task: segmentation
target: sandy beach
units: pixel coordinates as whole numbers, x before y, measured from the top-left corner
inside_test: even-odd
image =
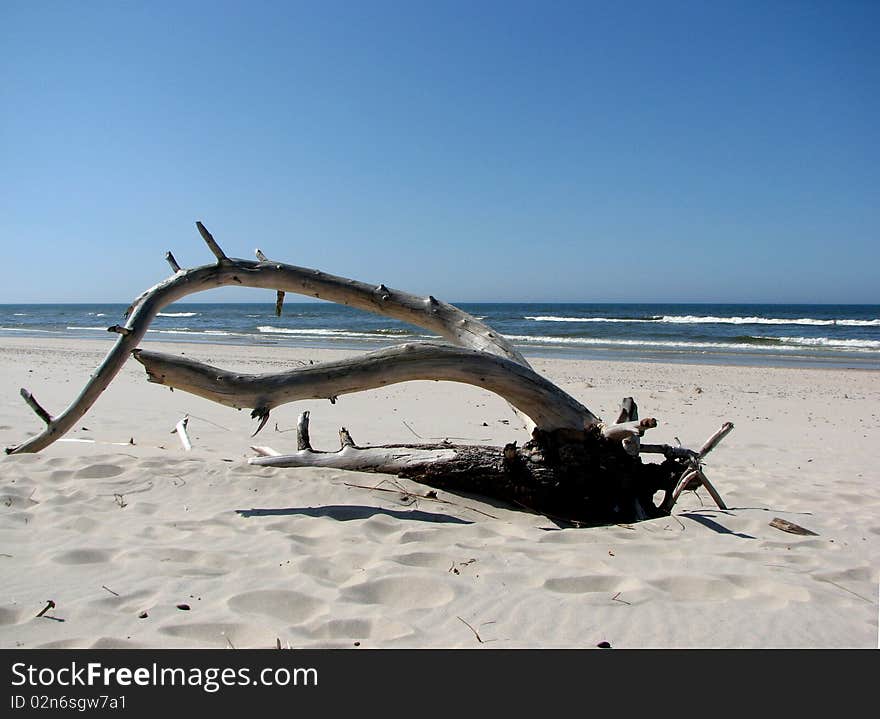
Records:
[[[291,451],[297,414],[308,408],[315,449],[336,450],[342,424],[361,445],[449,439],[459,443],[502,444],[528,437],[505,401],[477,388],[449,383],[415,382],[326,401],[301,402],[277,409],[256,441],[250,415],[147,382],[141,365],[130,361],[81,423],[81,427],[39,454],[0,458],[0,647],[202,647],[267,648],[274,647],[449,648],[592,647],[606,641],[616,648],[878,647],[878,572],[880,568],[880,474],[876,467],[880,373],[875,371],[744,367],[533,359],[533,367],[603,417],[613,416],[623,395],[636,397],[643,415],[659,419],[649,441],[698,446],[725,420],[737,428],[711,456],[706,470],[731,509],[719,511],[704,490],[684,493],[672,516],[634,524],[579,529],[559,527],[547,518],[444,492],[422,499],[428,488],[388,476],[323,469],[269,469],[246,464],[252,442]],[[41,428],[38,420],[17,394],[27,386],[50,412],[61,412],[110,348],[108,341],[4,339],[0,348],[0,443],[10,447]],[[193,357],[227,369],[261,373],[356,353],[331,350],[150,343],[149,347]],[[186,414],[194,450],[186,453],[171,429]],[[815,536],[795,536],[769,525],[779,517],[816,532]],[[50,599],[56,607],[37,617]]]

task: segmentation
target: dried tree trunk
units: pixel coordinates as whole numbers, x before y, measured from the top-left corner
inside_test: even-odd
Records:
[[[24,388],[21,395],[46,425],[43,432],[6,452],[37,452],[63,435],[85,414],[132,353],[146,368],[149,379],[231,406],[251,408],[263,427],[273,407],[299,399],[326,397],[417,379],[448,380],[476,385],[501,395],[525,417],[533,438],[520,448],[514,443],[502,447],[432,445],[357,447],[344,427],[340,432],[341,450],[331,453],[313,451],[308,438],[308,412],[299,417],[296,454],[284,455],[269,448],[255,448],[261,456],[250,460],[254,464],[273,466],[322,466],[399,474],[436,487],[485,494],[551,515],[589,523],[640,519],[669,512],[682,490],[704,484],[721,507],[723,502],[702,471],[702,460],[733,427],[728,422],[697,451],[660,445],[641,444],[639,438],[658,423],[653,418],[640,418],[633,398],[625,399],[617,423],[606,425],[578,401],[536,373],[506,339],[474,317],[438,300],[271,261],[257,249],[258,262],[228,258],[200,222],[196,225],[217,261],[213,264],[183,271],[169,251],[165,257],[176,274],[143,293],[128,309],[126,325],[107,328],[121,335],[75,400],[55,418]],[[405,344],[351,359],[274,374],[246,375],[231,373],[190,360],[136,349],[152,320],[163,307],[190,294],[225,285],[238,285],[276,290],[276,313],[280,313],[286,291],[336,302],[401,320],[432,331],[457,346],[428,343]],[[663,463],[643,464],[639,453],[663,453]],[[185,447],[185,423],[178,430]]]
[[[215,264],[182,270],[170,252],[165,255],[175,274],[146,291],[135,300],[126,312],[127,322],[107,329],[121,335],[76,398],[61,414],[54,416],[42,408],[30,392],[22,390],[23,396],[46,424],[43,431],[19,445],[7,448],[6,453],[39,452],[69,431],[90,408],[116,375],[143,337],[156,314],[166,306],[191,294],[222,286],[235,285],[292,292],[347,305],[407,322],[436,333],[453,344],[500,356],[527,367],[528,363],[505,338],[469,314],[432,296],[421,297],[387,287],[383,284],[373,285],[304,268],[271,261],[257,249],[258,262],[228,258],[200,222],[198,229],[217,260]]]
[[[348,470],[392,474],[445,490],[489,496],[555,518],[579,524],[591,524],[634,521],[669,514],[664,503],[687,465],[681,460],[670,459],[660,464],[645,464],[628,453],[619,441],[605,439],[596,428],[587,433],[564,430],[553,432],[536,431],[532,439],[520,448],[514,443],[501,447],[470,445],[434,444],[357,447],[344,429],[340,449],[336,453],[312,450],[308,436],[308,412],[303,412],[297,424],[297,452],[285,455],[266,447],[252,447],[260,456],[249,459],[250,464],[274,467],[329,467]],[[661,491],[659,502],[654,496]]]
[[[192,393],[207,399],[237,408],[253,408],[253,416],[262,418],[264,424],[270,409],[293,401],[305,399],[333,399],[341,395],[413,380],[446,380],[478,386],[498,394],[526,415],[542,430],[581,429],[597,424],[599,420],[576,400],[529,368],[505,358],[483,352],[446,345],[422,342],[402,344],[348,359],[298,368],[278,374],[248,375],[233,373],[182,357],[138,349],[133,352],[135,359],[145,366],[150,381]]]

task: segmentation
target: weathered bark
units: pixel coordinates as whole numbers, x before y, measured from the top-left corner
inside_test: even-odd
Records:
[[[687,448],[642,444],[639,437],[658,423],[652,418],[639,419],[636,402],[626,397],[616,423],[605,424],[586,407],[534,371],[506,339],[475,318],[430,296],[425,298],[312,270],[270,261],[257,249],[258,262],[228,258],[209,232],[200,223],[196,224],[217,263],[184,271],[170,252],[165,256],[175,275],[144,292],[128,309],[126,324],[107,328],[120,337],[75,400],[59,416],[53,416],[24,388],[21,396],[47,425],[43,432],[6,452],[37,452],[63,435],[85,414],[132,353],[146,367],[149,379],[231,406],[251,408],[263,427],[272,408],[298,399],[327,397],[333,402],[338,395],[410,380],[447,380],[479,386],[503,396],[525,419],[533,438],[520,448],[514,443],[499,447],[437,445],[358,447],[344,427],[340,432],[340,451],[331,453],[312,450],[308,435],[308,413],[302,413],[297,427],[297,453],[285,456],[268,447],[254,448],[260,456],[249,461],[265,466],[319,466],[398,474],[436,487],[487,495],[550,515],[584,523],[631,521],[668,513],[683,490],[704,485],[721,508],[725,504],[702,470],[702,460],[734,427],[727,423],[696,452]],[[344,304],[414,324],[440,335],[454,346],[431,343],[405,344],[351,359],[274,374],[246,375],[232,373],[187,359],[136,349],[154,317],[165,306],[198,291],[232,284],[276,290],[276,313],[281,313],[286,291]],[[643,464],[640,453],[662,453],[666,460],[658,464]],[[185,417],[176,429],[185,449],[189,449]],[[659,506],[654,499],[658,491],[664,494]]]
[[[265,421],[271,409],[301,399],[331,399],[341,395],[413,380],[446,380],[478,386],[498,394],[527,416],[543,431],[562,429],[585,429],[600,422],[595,416],[575,399],[529,368],[500,356],[463,348],[426,342],[402,344],[348,359],[297,368],[283,373],[255,375],[232,373],[186,358],[138,349],[132,354],[146,369],[149,381],[182,390],[228,406],[254,409],[253,415]],[[641,430],[631,423],[607,427],[612,436],[621,438]]]
[[[535,432],[534,438],[521,447],[511,444],[504,447],[440,444],[370,446],[361,448],[343,439],[341,449],[333,453],[316,451],[301,437],[308,437],[308,413],[303,413],[298,420],[297,453],[281,454],[269,447],[253,447],[259,456],[249,459],[250,464],[271,467],[320,467],[392,474],[440,489],[487,496],[555,518],[582,524],[628,522],[669,514],[663,505],[687,465],[679,460],[668,460],[660,464],[643,464],[639,458],[629,455],[619,441],[604,439],[595,427],[590,433],[554,432]],[[663,501],[655,504],[654,495],[663,491]]]
[[[7,448],[6,453],[39,452],[69,431],[90,408],[116,375],[140,342],[157,313],[166,306],[191,294],[221,286],[236,285],[297,293],[350,306],[395,318],[434,332],[453,344],[501,356],[527,367],[528,363],[505,338],[477,319],[454,306],[439,301],[432,296],[421,297],[387,287],[383,284],[373,285],[305,268],[270,261],[258,250],[259,262],[228,258],[200,222],[197,227],[217,260],[215,264],[182,270],[169,252],[166,256],[175,274],[144,292],[128,308],[124,327],[117,326],[120,336],[79,394],[63,412],[51,419],[43,431],[17,446]]]

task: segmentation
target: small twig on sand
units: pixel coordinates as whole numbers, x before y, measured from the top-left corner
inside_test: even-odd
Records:
[[[187,413],[188,418],[197,419],[203,421],[216,427],[222,429],[226,431],[231,432],[232,430],[211,420],[201,417]]]
[[[111,589],[105,585],[102,585],[102,588],[110,593],[115,596],[120,596],[119,594]]]
[[[484,641],[480,636],[476,629],[470,624],[460,616],[456,617],[471,630],[475,636],[478,642],[482,644]]]
[[[402,422],[413,435],[420,439],[423,439],[422,436],[417,433],[405,420],[401,420]]]
[[[861,599],[869,603],[873,604],[873,601],[835,582],[828,579],[821,579],[818,581],[823,581],[828,583]]]
[[[621,599],[619,599],[621,592],[617,592],[612,598],[612,601],[615,601],[631,606],[631,603]]]
[[[56,603],[52,599],[48,600],[46,606],[35,616],[39,618],[43,616],[49,609],[53,609],[56,607]]]
[[[817,533],[781,518],[775,517],[769,524],[770,526],[789,533],[808,536],[819,536]]]

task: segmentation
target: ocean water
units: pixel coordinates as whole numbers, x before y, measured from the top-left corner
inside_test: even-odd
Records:
[[[826,366],[880,369],[880,305],[636,304],[462,303],[457,306],[478,317],[509,338],[525,355],[675,362],[792,366]],[[432,338],[427,331],[395,320],[334,304],[286,302],[282,318],[274,316],[274,302],[255,304],[227,303],[178,303],[165,309],[152,323],[145,340],[227,343],[246,345],[373,349],[401,342]],[[43,304],[35,305],[0,305],[0,339],[19,336],[116,339],[105,328],[124,321],[125,304]]]

